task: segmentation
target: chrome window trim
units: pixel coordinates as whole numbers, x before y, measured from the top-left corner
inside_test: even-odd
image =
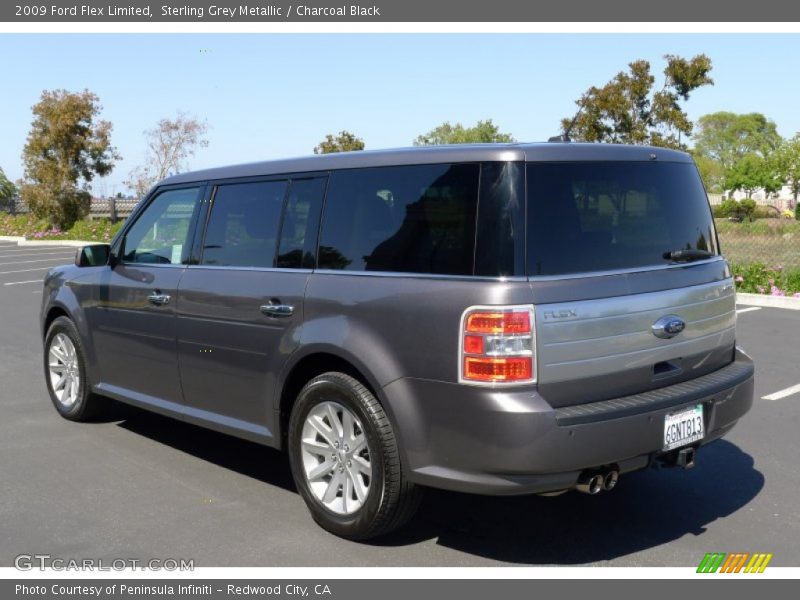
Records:
[[[282,272],[283,273],[305,273],[310,274],[314,270],[306,268],[304,269],[292,268],[266,267],[250,266],[243,266],[239,265],[235,266],[200,264],[189,264],[184,266],[193,270],[199,269],[208,270],[248,271]]]
[[[134,262],[120,261],[117,265],[121,266],[142,268],[143,267],[173,268],[186,268],[188,264],[182,263],[156,263],[138,262]]]
[[[380,271],[353,271],[333,269],[315,269],[314,274],[335,275],[347,275],[373,277],[414,278],[427,279],[457,280],[468,281],[483,281],[499,283],[512,282],[527,282],[528,278],[524,276],[500,276],[496,277],[468,275],[457,275],[426,273],[402,272]]]
[[[721,262],[727,262],[723,255],[719,255],[712,258],[685,263],[681,263],[635,267],[621,269],[598,271],[590,271],[564,274],[560,275],[533,275],[528,278],[531,282],[542,281],[555,281],[569,279],[576,279],[607,276],[674,269],[677,268],[684,268]]]

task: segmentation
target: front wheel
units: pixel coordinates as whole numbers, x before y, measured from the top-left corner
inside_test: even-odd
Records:
[[[44,368],[47,388],[54,406],[62,417],[75,421],[85,421],[97,417],[105,407],[105,399],[90,393],[88,380],[86,355],[77,330],[72,321],[66,317],[59,317],[53,321],[46,335],[44,349]]]
[[[329,372],[312,379],[302,389],[292,410],[289,427],[289,455],[294,480],[313,517],[322,527],[339,536],[351,539],[366,539],[385,534],[398,527],[411,517],[419,504],[421,489],[406,480],[402,472],[396,438],[387,416],[374,396],[356,379],[343,373]]]

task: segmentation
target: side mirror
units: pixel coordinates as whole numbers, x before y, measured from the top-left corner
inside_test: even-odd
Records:
[[[110,244],[94,244],[81,247],[76,253],[75,260],[75,265],[79,267],[89,267],[106,265],[109,261],[110,251]]]

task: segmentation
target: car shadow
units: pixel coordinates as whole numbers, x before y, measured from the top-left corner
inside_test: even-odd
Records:
[[[728,441],[719,440],[697,452],[697,465],[691,470],[658,467],[622,476],[614,491],[593,496],[572,492],[556,497],[527,496],[513,497],[486,497],[431,490],[424,500],[417,517],[406,528],[377,542],[383,546],[405,545],[434,537],[439,545],[497,561],[533,565],[572,565],[606,561],[667,543],[687,535],[702,536],[708,525],[735,512],[748,504],[764,487],[764,477],[754,466],[753,458]]]
[[[115,402],[112,412],[119,427],[218,466],[289,491],[296,491],[286,456],[279,451],[259,444],[207,429],[134,407]]]
[[[703,536],[708,525],[739,510],[756,497],[764,485],[764,476],[754,468],[753,458],[728,441],[719,440],[698,451],[696,466],[690,470],[658,467],[622,476],[614,491],[593,496],[571,492],[555,497],[528,496],[508,497],[481,496],[429,489],[415,518],[397,532],[370,542],[374,546],[390,547],[411,545],[433,539],[441,546],[496,561],[532,565],[575,565],[610,560],[664,544],[687,535]],[[296,491],[285,455],[267,447],[121,404],[115,411],[120,427],[229,470],[290,491]]]

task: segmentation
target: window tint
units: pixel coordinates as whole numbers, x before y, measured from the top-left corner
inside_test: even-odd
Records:
[[[309,179],[296,179],[292,181],[281,228],[281,237],[276,266],[284,268],[314,268],[315,264],[314,254],[317,238],[319,219],[327,178],[323,177]]]
[[[487,162],[482,164],[481,175],[478,226],[475,257],[475,274],[483,276],[524,276],[524,163]]]
[[[361,271],[381,271],[472,275],[473,263],[479,168],[475,163],[454,165],[424,165],[338,171],[332,175],[325,210],[319,250],[319,268]]]
[[[125,235],[122,248],[123,261],[130,263],[179,264],[188,260],[189,250],[188,241],[190,226],[194,213],[198,206],[200,187],[163,191],[146,207]]]
[[[287,185],[286,181],[261,182],[219,185],[215,192],[205,236],[201,264],[221,266],[273,267],[277,238],[278,226]]]
[[[678,249],[698,249],[718,253],[714,225],[705,193],[694,165],[685,163],[616,163],[584,162],[580,163],[530,163],[527,168],[528,202],[528,270],[531,275],[552,275],[668,264],[663,254]]]

